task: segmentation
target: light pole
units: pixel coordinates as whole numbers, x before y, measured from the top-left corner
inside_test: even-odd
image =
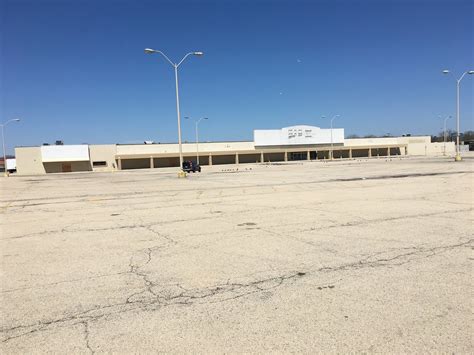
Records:
[[[452,116],[450,115],[445,118],[444,119],[444,129],[443,134],[444,150],[443,155],[446,156],[446,149],[447,131],[447,126],[446,124],[448,119],[452,118]],[[439,117],[440,118],[442,118],[440,114]]]
[[[199,144],[198,127],[199,123],[203,120],[208,120],[208,118],[206,117],[202,117],[202,118],[195,120],[195,128],[196,146],[196,151],[197,165],[201,165],[199,163]],[[185,117],[185,119],[190,119],[190,117]]]
[[[331,145],[330,160],[333,160],[333,120],[341,116],[339,115],[335,115],[331,118],[330,123],[331,129],[330,134],[331,132]],[[322,116],[322,118],[326,118],[326,116]]]
[[[198,51],[192,52],[187,53],[178,63],[173,63],[162,51],[147,48],[144,50],[146,54],[152,54],[157,53],[162,55],[174,68],[175,76],[176,98],[177,115],[178,131],[179,156],[180,165],[180,169],[182,169],[183,160],[182,149],[181,134],[180,111],[179,98],[178,75],[178,68],[184,61],[189,55],[202,56],[203,52]],[[178,175],[181,176],[181,173]]]
[[[18,118],[14,118],[16,119],[11,119],[2,124],[0,124],[1,128],[2,136],[3,156],[4,160],[4,176],[8,176],[7,168],[6,155],[5,143],[4,132],[4,127],[11,122],[18,122],[21,120]]]
[[[466,74],[470,74],[470,75],[474,74],[474,70],[469,70],[471,71],[465,71],[458,80],[454,77],[455,81],[456,79],[457,87],[456,112],[456,126],[457,131],[456,144],[456,152],[455,161],[461,161],[460,148],[460,83]],[[443,70],[443,74],[451,74],[450,70]]]

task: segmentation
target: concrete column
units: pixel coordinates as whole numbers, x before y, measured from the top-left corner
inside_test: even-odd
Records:
[[[263,163],[264,161],[264,154],[262,150],[261,154],[261,158],[260,162]]]
[[[368,153],[368,157],[371,158],[372,156],[372,150],[373,149],[369,148]]]
[[[121,158],[118,158],[117,161],[118,166],[118,170],[122,170],[122,167]]]
[[[387,150],[387,156],[390,157],[391,153],[390,149],[392,148],[388,147]]]
[[[349,158],[352,159],[352,150],[350,147],[349,152]]]
[[[212,166],[212,155],[213,154],[209,153],[209,166]]]
[[[310,158],[310,152],[308,149],[307,154],[307,159],[309,162]]]
[[[239,155],[240,154],[236,153],[235,160],[235,164],[239,165],[237,164],[239,164]]]
[[[150,157],[150,168],[152,168],[153,170],[154,166],[154,161],[153,157]]]
[[[288,153],[286,150],[284,153],[284,161],[287,162],[288,160]]]

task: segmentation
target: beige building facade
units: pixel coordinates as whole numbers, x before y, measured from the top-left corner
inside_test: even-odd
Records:
[[[455,150],[454,143],[431,143],[430,136],[417,136],[415,137],[402,137],[345,139],[343,144],[334,145],[324,144],[306,144],[279,146],[256,146],[253,141],[235,142],[205,142],[199,144],[199,157],[200,165],[211,165],[284,162],[302,160],[313,160],[330,159],[332,151],[333,159],[375,158],[379,157],[413,155],[452,155]],[[18,175],[34,175],[50,173],[58,173],[82,171],[111,171],[133,169],[154,169],[179,166],[179,149],[177,144],[106,144],[102,145],[52,146],[48,149],[43,146],[33,147],[15,147],[17,170]],[[184,159],[196,161],[196,153],[197,147],[195,143],[184,143],[182,147]]]

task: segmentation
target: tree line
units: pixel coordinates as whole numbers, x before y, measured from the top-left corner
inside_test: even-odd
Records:
[[[374,134],[363,135],[351,134],[346,137],[347,139],[362,138],[385,138],[393,136],[389,133],[382,135],[372,135]],[[468,130],[460,133],[460,141],[474,141],[474,131]],[[449,128],[446,132],[446,142],[456,141],[456,131]],[[443,131],[435,135],[431,135],[431,142],[444,142],[444,133]],[[409,133],[402,136],[411,136]]]

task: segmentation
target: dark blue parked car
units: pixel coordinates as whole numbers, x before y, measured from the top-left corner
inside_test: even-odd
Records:
[[[192,161],[183,161],[183,163],[182,170],[185,172],[191,172],[195,173],[196,171],[201,172],[201,167],[194,162]]]

